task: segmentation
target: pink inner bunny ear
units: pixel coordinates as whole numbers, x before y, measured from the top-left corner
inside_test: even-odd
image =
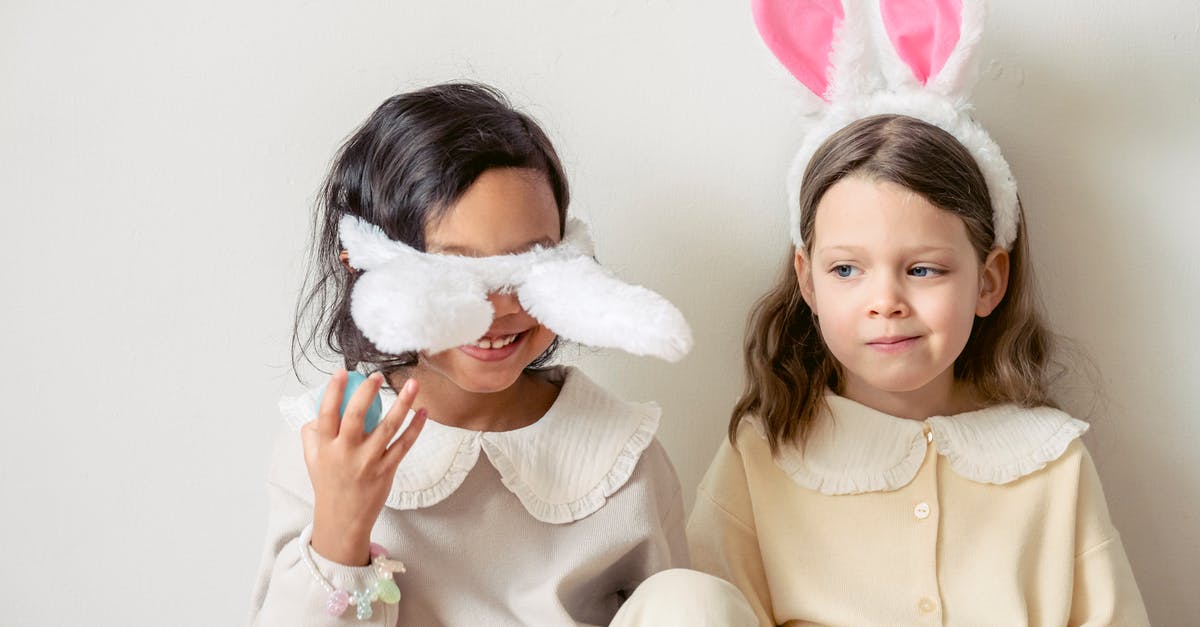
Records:
[[[941,70],[960,39],[962,8],[962,0],[881,0],[880,4],[882,19],[888,36],[900,58],[913,72],[915,76],[923,85]]]
[[[827,100],[826,94],[829,84],[830,57],[836,29],[845,16],[840,0],[752,0],[751,9],[758,30],[769,49],[797,79],[815,94]]]

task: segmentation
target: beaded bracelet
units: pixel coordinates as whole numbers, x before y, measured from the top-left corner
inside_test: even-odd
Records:
[[[311,524],[303,530],[299,538],[299,550],[302,560],[313,576],[329,594],[325,607],[328,614],[332,616],[341,616],[352,602],[355,606],[357,620],[369,620],[373,615],[372,603],[377,600],[393,605],[398,603],[401,597],[401,593],[393,578],[393,573],[403,573],[407,571],[402,561],[390,559],[385,548],[375,543],[370,543],[370,553],[373,567],[378,578],[373,585],[350,591],[336,588],[320,573],[310,554],[310,545],[312,530]]]

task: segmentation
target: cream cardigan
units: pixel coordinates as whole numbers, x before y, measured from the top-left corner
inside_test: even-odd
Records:
[[[723,443],[702,483],[687,530],[694,567],[729,580],[743,591],[762,625],[958,625],[971,626],[1148,625],[1148,619],[1119,536],[1111,522],[1094,464],[1078,437],[1088,426],[1055,409],[1003,406],[920,422],[891,417],[839,396],[828,395],[829,411],[821,415],[804,452],[789,445],[774,459],[756,419],[746,418],[737,432],[736,444]]]

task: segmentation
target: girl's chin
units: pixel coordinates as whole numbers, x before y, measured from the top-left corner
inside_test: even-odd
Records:
[[[490,394],[502,392],[509,389],[517,382],[524,370],[521,368],[503,372],[460,372],[458,376],[453,378],[455,384],[464,391],[475,394]]]

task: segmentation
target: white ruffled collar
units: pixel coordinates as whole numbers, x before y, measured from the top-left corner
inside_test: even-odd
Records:
[[[1090,425],[1050,407],[1024,408],[1014,405],[1001,405],[955,415],[930,417],[923,422],[894,417],[832,393],[824,396],[829,410],[820,413],[803,451],[791,444],[783,446],[774,461],[800,486],[831,495],[897,490],[910,483],[917,474],[930,441],[958,475],[980,483],[1005,484],[1036,471],[1062,455],[1070,443],[1084,433]],[[746,418],[765,439],[765,430],[756,417]]]
[[[500,474],[504,485],[515,495],[534,519],[558,525],[579,520],[599,510],[610,496],[627,482],[643,451],[649,446],[657,429],[662,410],[654,403],[630,403],[617,398],[573,367],[559,367],[550,372],[551,378],[561,383],[560,393],[546,414],[533,424],[507,432],[482,432],[447,426],[430,419],[397,470],[386,506],[401,510],[427,508],[447,498],[460,487],[483,451]],[[322,388],[316,388],[299,397],[284,397],[279,404],[286,421],[296,429],[315,417]],[[381,394],[385,416],[396,396],[386,392]]]

